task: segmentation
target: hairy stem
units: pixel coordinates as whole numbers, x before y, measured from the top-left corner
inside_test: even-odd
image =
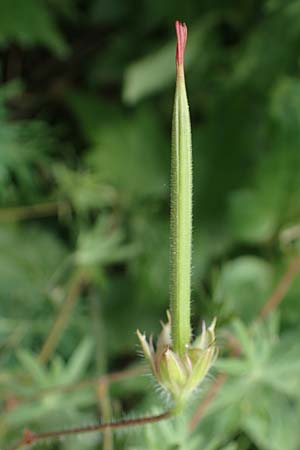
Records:
[[[187,30],[184,24],[176,22],[177,40],[177,49],[176,60],[177,72],[172,131],[171,166],[171,262],[171,273],[170,302],[172,321],[172,338],[174,351],[180,354],[184,354],[186,346],[189,344],[191,335],[190,316],[191,254],[192,228],[192,163],[191,140],[191,130],[188,103],[185,84],[184,69],[184,52],[187,36]]]
[[[130,419],[107,423],[98,424],[94,425],[63,430],[49,431],[48,432],[34,433],[29,430],[25,430],[24,434],[22,439],[14,444],[9,450],[19,450],[27,447],[38,442],[48,439],[52,439],[59,438],[64,436],[73,435],[92,432],[103,431],[108,429],[119,428],[142,425],[150,423],[153,423],[170,418],[172,415],[172,411],[167,411],[157,415],[138,418],[134,419]]]

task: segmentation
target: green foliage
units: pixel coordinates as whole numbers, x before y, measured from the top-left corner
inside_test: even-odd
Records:
[[[197,438],[193,437],[190,437],[187,431],[187,420],[182,418],[176,418],[171,421],[163,422],[159,424],[152,425],[148,425],[138,433],[138,444],[132,444],[128,447],[132,450],[143,450],[141,449],[153,450],[158,449],[163,441],[165,450],[194,450],[198,449],[200,445],[203,450],[212,450],[212,446],[208,447],[205,442],[203,437],[197,436]]]
[[[99,219],[94,228],[88,230],[87,232],[83,231],[78,236],[77,250],[75,254],[75,260],[78,265],[85,266],[106,265],[121,262],[137,254],[137,247],[133,244],[122,245],[124,238],[124,236],[121,229],[113,229],[111,226],[111,221],[104,217]]]
[[[44,45],[61,56],[65,55],[67,51],[67,46],[55,20],[53,13],[45,0],[28,0],[24,2],[21,0],[1,0],[0,4],[1,8],[0,29],[1,27],[0,38],[0,46],[6,46],[12,42],[17,42],[26,46],[31,45]]]
[[[136,200],[141,200],[145,197],[160,197],[165,193],[166,177],[164,172],[166,156],[166,141],[161,135],[161,127],[153,111],[146,109],[127,119],[114,117],[114,122],[109,124],[105,123],[103,127],[98,127],[98,137],[87,158],[87,164],[91,171],[96,171],[105,183],[116,187],[121,198],[125,203]]]
[[[93,348],[92,338],[86,337],[78,346],[70,357],[68,362],[64,362],[62,358],[56,355],[47,369],[37,361],[36,356],[27,350],[21,350],[17,352],[17,356],[22,374],[23,381],[16,378],[10,379],[7,387],[14,390],[17,395],[26,400],[24,403],[21,401],[18,407],[7,412],[3,418],[4,422],[8,428],[12,428],[20,432],[25,421],[30,426],[37,427],[39,423],[44,427],[49,422],[58,427],[63,423],[73,423],[73,421],[83,420],[86,416],[79,412],[87,406],[95,403],[93,392],[89,389],[79,392],[71,393],[53,389],[53,387],[71,385],[81,380],[91,359]],[[61,404],[68,405],[68,408],[61,408]],[[40,395],[36,396],[38,390]]]
[[[220,370],[231,376],[224,388],[219,399],[212,408],[223,410],[227,403],[239,410],[241,428],[260,448],[268,450],[278,449],[287,442],[290,449],[297,449],[300,443],[298,434],[296,430],[296,423],[299,423],[299,391],[300,369],[299,358],[300,354],[299,345],[299,328],[292,332],[284,333],[279,340],[278,334],[278,321],[273,317],[266,326],[258,325],[250,333],[241,322],[233,322],[234,333],[241,345],[243,357],[239,359],[220,359],[217,364]]]
[[[0,0],[1,85],[0,90],[0,371],[0,443],[4,449],[28,427],[35,431],[87,424],[128,415],[144,415],[161,403],[148,377],[134,375],[114,383],[106,390],[93,381],[105,373],[126,369],[137,360],[135,330],[157,333],[169,301],[169,175],[171,116],[175,75],[175,48],[174,19],[184,20],[190,29],[186,76],[193,133],[193,194],[194,210],[193,231],[192,322],[194,335],[200,331],[202,318],[208,321],[217,316],[217,342],[221,352],[213,378],[222,373],[227,377],[191,434],[188,428],[193,414],[213,384],[209,379],[181,417],[113,436],[113,449],[280,450],[299,450],[300,390],[300,329],[300,279],[298,274],[278,306],[276,315],[253,325],[260,311],[299,250],[300,199],[300,92],[299,77],[300,1],[275,0],[236,2],[190,0],[186,2],[173,1],[33,0]],[[39,449],[110,449],[107,438],[97,433],[39,445]],[[40,354],[55,321],[63,317],[63,327],[56,346],[44,362]],[[241,354],[233,357],[228,342],[238,343]]]
[[[5,107],[5,102],[9,102],[21,95],[23,89],[18,82],[12,82],[0,88],[0,185],[1,189],[0,196],[0,203],[4,202],[9,204],[18,203],[20,192],[17,191],[19,185],[22,189],[22,194],[25,199],[37,201],[40,197],[37,189],[43,184],[43,178],[41,173],[49,162],[49,158],[55,141],[46,122],[39,119],[13,121]]]
[[[1,290],[3,298],[2,302],[6,304],[9,309],[17,314],[16,304],[35,304],[40,302],[47,291],[47,285],[51,277],[66,255],[66,253],[63,245],[55,235],[40,228],[35,226],[28,227],[6,226],[2,225],[0,229],[0,244],[1,248],[0,273],[0,278]],[[41,262],[41,255],[47,255],[42,265]]]
[[[273,283],[272,268],[270,264],[260,258],[252,256],[245,255],[223,264],[222,269],[215,287],[214,298],[219,305],[219,311],[228,316],[233,314],[241,318],[247,322],[253,321],[263,306],[266,298],[270,295]]]

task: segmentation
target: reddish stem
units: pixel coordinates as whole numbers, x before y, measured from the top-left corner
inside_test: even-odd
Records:
[[[272,311],[276,309],[283,299],[287,293],[300,269],[300,259],[297,255],[290,263],[286,272],[283,276],[273,293],[260,312],[257,320],[262,320],[266,318]]]
[[[12,446],[9,450],[17,450],[28,446],[43,440],[51,438],[58,438],[63,436],[79,434],[91,432],[104,431],[102,430],[117,428],[127,427],[152,423],[167,419],[171,417],[172,413],[171,411],[167,411],[158,415],[157,415],[132,419],[122,420],[114,422],[93,425],[63,430],[50,431],[38,433],[34,433],[30,430],[25,430],[23,434],[23,438]]]

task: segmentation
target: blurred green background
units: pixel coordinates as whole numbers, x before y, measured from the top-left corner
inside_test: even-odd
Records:
[[[252,325],[280,279],[297,257],[300,227],[300,0],[246,0],[240,1],[200,0],[0,0],[0,359],[0,450],[19,437],[25,427],[36,431],[86,424],[118,417],[141,415],[165,408],[161,395],[157,395],[149,377],[137,376],[140,367],[135,329],[157,333],[168,306],[169,188],[170,132],[175,76],[175,19],[185,21],[189,28],[186,73],[193,131],[194,182],[193,327],[197,332],[203,320],[217,316],[220,358],[214,371],[181,418],[119,434],[91,434],[36,446],[48,450],[122,450],[300,450],[300,277],[296,275],[279,308],[256,326]],[[193,415],[220,371],[228,377],[202,418],[190,428]],[[227,336],[239,341],[240,358],[231,358]],[[102,375],[116,371],[122,379],[108,386]]]

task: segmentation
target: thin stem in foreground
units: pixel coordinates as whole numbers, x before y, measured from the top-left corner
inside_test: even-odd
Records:
[[[158,422],[170,418],[172,415],[172,411],[167,411],[157,415],[132,419],[127,419],[114,422],[98,424],[89,426],[79,427],[63,430],[50,431],[38,433],[34,433],[29,430],[25,430],[22,439],[14,444],[9,450],[19,450],[26,447],[41,441],[48,439],[52,439],[59,438],[64,436],[73,435],[92,432],[97,432],[109,429],[113,429],[134,426],[143,425]]]

